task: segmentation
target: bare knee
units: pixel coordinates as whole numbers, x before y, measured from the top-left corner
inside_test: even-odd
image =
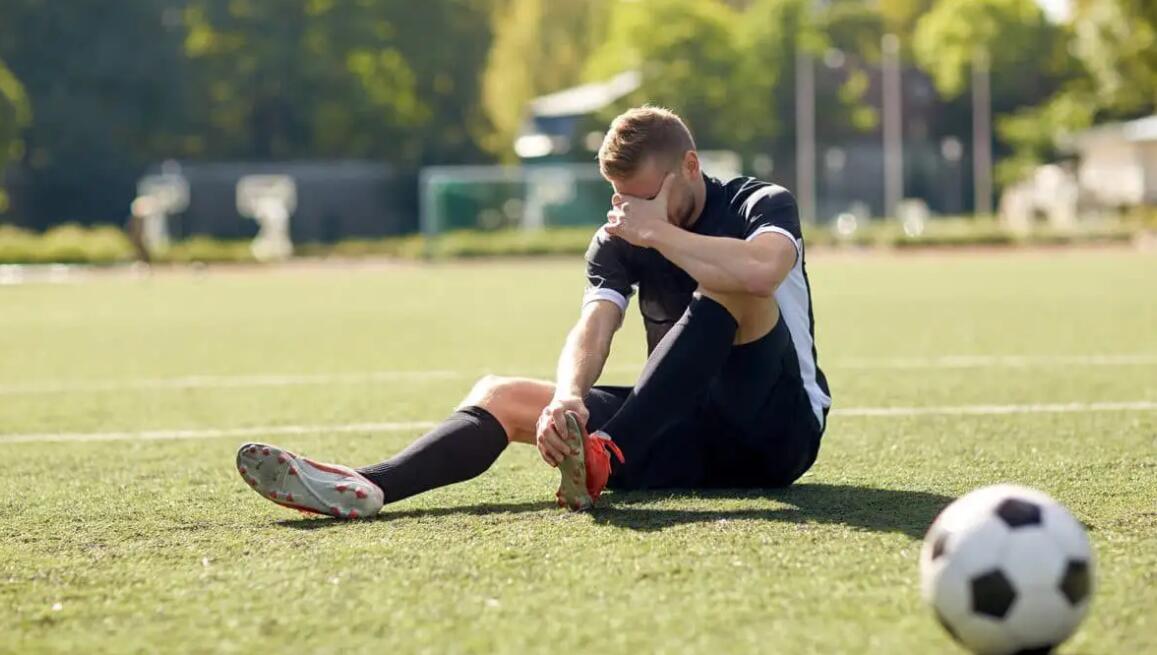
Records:
[[[718,292],[701,286],[695,290],[695,295],[700,297],[709,298],[725,308],[737,322],[741,322],[755,298],[747,294],[731,293]]]
[[[477,381],[460,406],[476,406],[487,410],[502,424],[511,440],[522,441],[533,438],[537,417],[553,395],[553,385],[546,382],[521,378],[514,378],[492,375],[486,375]]]
[[[738,326],[735,340],[735,344],[746,343],[759,338],[771,331],[779,318],[779,309],[774,297],[766,297],[743,293],[724,293],[711,290],[701,286],[696,291],[696,295],[710,299],[723,306],[735,320]]]
[[[468,393],[462,404],[464,406],[470,405],[479,406],[486,408],[488,404],[492,403],[503,383],[503,378],[493,375],[485,375],[476,382]]]

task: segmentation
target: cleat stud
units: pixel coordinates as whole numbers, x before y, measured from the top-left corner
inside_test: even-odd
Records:
[[[269,456],[271,454],[271,450],[268,448],[263,448],[261,453],[265,456]]]
[[[331,506],[329,509],[331,514],[336,517],[341,518],[341,514],[340,509],[335,506]]]
[[[294,502],[294,498],[292,493],[287,493],[286,498],[287,502]]]
[[[360,517],[356,509],[349,511],[348,518],[352,519],[356,519]]]
[[[277,499],[278,495],[277,491],[270,491],[269,493],[269,497],[273,499]]]
[[[335,485],[335,490],[339,493],[343,493],[347,490],[347,485],[345,484],[339,484]]]
[[[296,468],[295,468],[291,466],[288,470],[288,474],[292,476],[296,476],[298,474]]]
[[[288,460],[288,458],[283,454],[279,454],[277,458],[278,463],[283,464],[285,464]]]
[[[244,466],[239,466],[238,469],[239,473],[244,476],[247,472],[247,468]]]
[[[362,499],[366,497],[367,497],[368,493],[364,489],[358,488],[360,489],[356,489],[355,494],[358,499]]]

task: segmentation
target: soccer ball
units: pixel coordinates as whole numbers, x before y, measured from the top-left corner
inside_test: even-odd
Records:
[[[1061,505],[1042,492],[1014,485],[995,485],[974,491],[953,502],[937,517],[925,537],[920,559],[922,595],[950,635],[965,647],[982,655],[1000,655],[1016,653],[1047,653],[1072,634],[1088,610],[1093,589],[1093,554],[1083,526]]]

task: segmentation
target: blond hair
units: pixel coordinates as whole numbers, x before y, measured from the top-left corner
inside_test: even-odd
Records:
[[[644,162],[651,158],[656,158],[663,164],[672,165],[680,161],[686,152],[695,149],[695,143],[689,129],[680,117],[672,111],[663,107],[644,106],[630,109],[616,117],[612,122],[599,150],[598,157],[601,172],[606,178],[623,179],[633,176]]]

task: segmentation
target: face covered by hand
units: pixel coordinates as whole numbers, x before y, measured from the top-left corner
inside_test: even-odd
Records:
[[[677,174],[667,173],[657,194],[651,199],[617,193],[612,196],[612,208],[607,214],[607,233],[617,236],[636,246],[649,247],[657,231],[674,222],[669,215],[671,194],[677,183]]]

